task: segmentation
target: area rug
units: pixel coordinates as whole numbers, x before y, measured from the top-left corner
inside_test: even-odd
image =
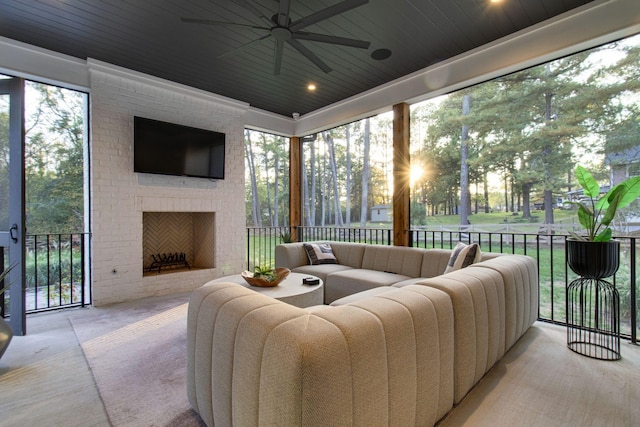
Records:
[[[104,308],[92,308],[88,311],[71,317],[71,321],[91,370],[112,426],[170,426],[199,427],[205,425],[191,408],[186,397],[186,323],[187,309],[186,296],[177,298],[167,298],[139,303],[130,303]]]

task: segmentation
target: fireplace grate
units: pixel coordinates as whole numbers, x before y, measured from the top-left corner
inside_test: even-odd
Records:
[[[152,254],[151,256],[153,261],[147,269],[149,271],[156,271],[156,269],[159,274],[163,268],[173,269],[180,268],[186,268],[191,269],[190,265],[186,259],[186,253],[172,253],[168,254],[164,253],[162,254]]]

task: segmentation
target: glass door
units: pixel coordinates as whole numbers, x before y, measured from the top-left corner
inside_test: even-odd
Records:
[[[10,318],[9,323],[15,335],[24,335],[26,331],[25,300],[25,266],[24,262],[25,254],[24,234],[25,236],[24,145],[24,80],[17,78],[6,78],[0,75],[0,264],[0,268],[12,267],[6,280],[12,284],[1,300],[3,315]],[[5,302],[8,298],[9,302],[7,314]]]

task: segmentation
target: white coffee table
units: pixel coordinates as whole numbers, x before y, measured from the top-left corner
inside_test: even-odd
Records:
[[[294,273],[292,272],[281,282],[277,286],[271,287],[258,287],[249,285],[239,274],[222,277],[214,280],[211,282],[230,282],[239,284],[244,286],[264,295],[268,296],[298,307],[308,307],[316,305],[322,305],[324,301],[323,281],[317,277],[306,274]],[[318,285],[306,285],[302,284],[303,278],[310,277],[320,280]]]

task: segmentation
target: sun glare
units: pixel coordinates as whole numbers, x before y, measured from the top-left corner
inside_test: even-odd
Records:
[[[414,164],[415,165],[411,165],[410,172],[410,186],[413,187],[417,181],[421,178],[424,172],[421,166]]]

